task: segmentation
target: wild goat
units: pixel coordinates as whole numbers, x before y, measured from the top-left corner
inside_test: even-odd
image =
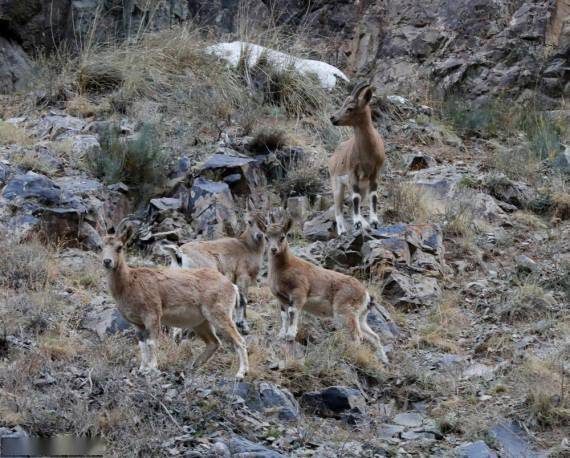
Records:
[[[230,339],[239,358],[239,369],[235,377],[242,379],[249,369],[245,343],[238,331],[232,317],[233,310],[239,300],[239,294],[236,286],[216,270],[204,268],[200,269],[132,268],[127,265],[124,254],[124,246],[132,233],[132,225],[124,225],[121,222],[116,235],[105,236],[102,257],[103,266],[106,270],[110,290],[122,315],[135,327],[141,353],[141,363],[139,371],[145,373],[157,371],[156,349],[161,324],[191,329],[206,343],[206,348],[196,359],[193,366],[197,367],[207,362],[220,346],[219,333]]]
[[[163,249],[172,256],[171,267],[191,268],[206,267],[217,270],[238,286],[240,297],[240,303],[236,310],[236,323],[244,335],[250,331],[246,320],[247,316],[246,308],[247,304],[249,287],[255,284],[261,265],[265,248],[265,240],[264,233],[266,229],[265,222],[249,203],[245,216],[246,228],[238,238],[227,237],[211,241],[196,241],[187,243],[179,247],[172,245],[163,245]]]
[[[269,269],[268,281],[272,292],[281,304],[281,329],[278,336],[294,342],[298,329],[299,314],[304,310],[318,316],[341,318],[355,341],[360,342],[362,337],[373,346],[379,359],[385,363],[388,362],[380,339],[372,330],[367,323],[368,312],[375,304],[372,298],[360,282],[352,277],[314,265],[295,256],[288,247],[287,235],[292,226],[292,219],[287,219],[284,225],[271,224],[267,230]]]
[[[340,108],[331,118],[332,124],[336,126],[353,126],[354,136],[348,140],[340,144],[329,161],[329,167],[334,197],[336,226],[339,236],[347,231],[343,215],[343,208],[345,189],[348,185],[352,191],[353,217],[354,228],[358,230],[378,226],[377,207],[377,193],[379,174],[385,160],[384,142],[372,123],[370,104],[374,88],[367,83],[361,83],[356,86]],[[369,221],[365,220],[361,213],[361,203],[368,195],[370,198]]]

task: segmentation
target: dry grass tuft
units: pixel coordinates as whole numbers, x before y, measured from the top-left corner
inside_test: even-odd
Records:
[[[431,220],[434,213],[434,209],[425,191],[412,183],[406,182],[396,182],[389,187],[390,194],[388,198],[388,203],[389,207],[385,212],[387,217],[394,220],[412,223],[425,223]]]
[[[549,315],[551,309],[550,302],[545,291],[542,287],[528,279],[528,282],[517,288],[513,293],[509,295],[499,307],[498,312],[502,320],[511,322],[522,321],[526,321],[534,319],[542,319]]]
[[[91,117],[107,113],[111,111],[111,106],[108,100],[104,100],[99,103],[94,103],[86,96],[79,94],[65,102],[66,111],[73,116]]]
[[[27,170],[32,170],[32,171],[50,176],[57,172],[57,168],[43,155],[37,150],[33,149],[29,149],[25,148],[18,151],[13,154],[11,159],[13,164]]]
[[[15,243],[11,240],[5,239],[0,244],[0,249],[3,254],[0,264],[0,286],[7,288],[12,288],[17,289],[22,288],[35,291],[44,289],[50,281],[54,280],[58,271],[56,262],[53,251],[37,240],[33,240],[23,243]]]
[[[18,145],[29,145],[33,143],[33,140],[30,136],[25,129],[19,127],[3,121],[0,121],[0,145],[9,145],[13,144]]]
[[[420,330],[420,334],[413,340],[412,345],[422,348],[436,348],[447,352],[456,353],[461,353],[461,349],[455,342],[460,334],[469,324],[469,320],[463,311],[459,308],[460,297],[456,292],[445,291],[439,302],[435,304],[428,317],[429,323]]]
[[[546,229],[548,226],[543,222],[541,218],[531,213],[523,211],[517,211],[512,214],[512,219],[518,223],[524,226],[535,230],[540,229]]]
[[[570,219],[570,193],[559,192],[561,193],[555,193],[552,197],[552,202],[554,211],[553,216],[561,220],[565,220]]]
[[[519,370],[513,376],[517,377],[517,382],[525,385],[527,391],[526,404],[526,414],[527,422],[531,424],[535,423],[544,428],[550,428],[560,426],[570,426],[570,399],[566,378],[562,365],[562,361],[570,356],[570,348],[563,350],[558,357],[553,360],[546,360],[542,358],[532,357],[528,358]]]
[[[253,152],[257,154],[265,154],[277,151],[278,150],[289,144],[289,139],[285,129],[264,127],[256,131],[248,145],[248,148]]]

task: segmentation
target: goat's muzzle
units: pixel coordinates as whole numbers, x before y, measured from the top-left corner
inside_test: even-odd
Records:
[[[263,234],[259,233],[258,232],[255,236],[255,240],[258,242],[261,242],[263,239]]]
[[[103,266],[108,269],[112,267],[112,259],[107,258],[103,260]]]
[[[272,247],[271,249],[271,253],[274,254],[276,254],[278,250],[277,249],[276,247]]]

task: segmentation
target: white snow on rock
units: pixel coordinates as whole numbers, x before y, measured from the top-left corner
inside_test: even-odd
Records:
[[[217,56],[225,60],[232,66],[237,66],[243,51],[245,50],[247,57],[247,63],[249,68],[255,66],[261,56],[266,57],[269,63],[279,70],[284,70],[288,68],[293,68],[302,75],[307,75],[314,74],[319,80],[323,88],[328,89],[334,88],[338,78],[346,81],[350,81],[345,74],[337,68],[325,62],[321,61],[299,58],[285,53],[261,46],[246,42],[236,41],[232,42],[221,43],[207,47],[206,52]]]

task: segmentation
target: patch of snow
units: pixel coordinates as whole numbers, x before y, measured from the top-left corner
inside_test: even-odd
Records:
[[[299,58],[285,53],[261,46],[246,42],[236,41],[232,42],[221,43],[207,47],[206,52],[214,55],[225,60],[232,66],[237,66],[240,60],[243,51],[245,50],[247,57],[247,65],[250,68],[256,65],[262,55],[267,59],[270,64],[279,70],[284,70],[288,68],[293,68],[299,73],[306,76],[313,74],[318,78],[322,87],[326,89],[330,89],[334,88],[338,79],[349,81],[348,77],[341,71],[337,68],[325,62],[315,60]]]

